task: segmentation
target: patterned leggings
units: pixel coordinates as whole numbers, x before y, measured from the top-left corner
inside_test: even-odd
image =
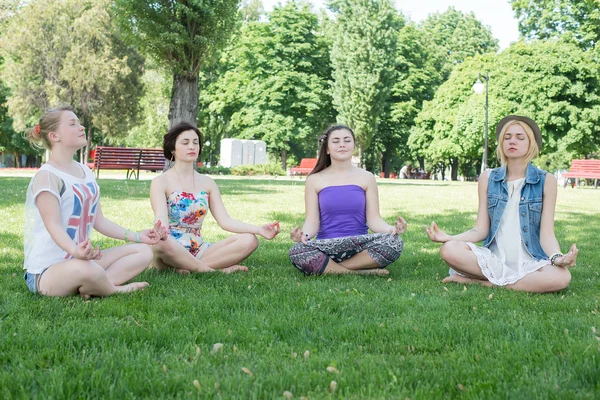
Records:
[[[309,241],[306,245],[302,243],[297,243],[293,245],[289,252],[290,260],[294,266],[307,275],[318,275],[323,273],[327,264],[330,259],[338,263],[342,262],[365,250],[372,259],[378,264],[380,268],[384,268],[398,259],[402,253],[403,247],[403,241],[400,236],[386,233],[377,233],[364,235]]]

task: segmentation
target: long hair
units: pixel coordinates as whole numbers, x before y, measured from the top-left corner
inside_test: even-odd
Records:
[[[345,125],[335,125],[328,128],[318,139],[320,147],[317,159],[317,163],[314,168],[309,175],[320,172],[326,168],[331,165],[331,156],[327,153],[328,147],[328,139],[330,134],[335,131],[340,130],[347,130],[351,133],[354,143],[355,141],[355,135],[351,128]]]

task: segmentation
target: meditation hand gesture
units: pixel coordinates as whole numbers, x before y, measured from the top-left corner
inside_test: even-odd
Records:
[[[154,229],[147,229],[139,232],[139,236],[141,243],[144,243],[149,245],[153,245],[157,243],[161,240],[161,234],[159,233]]]
[[[448,241],[451,240],[451,236],[447,234],[443,231],[439,229],[439,228],[435,222],[432,222],[430,227],[425,226],[425,230],[431,241],[443,243]]]
[[[277,221],[272,223],[263,225],[259,227],[258,234],[263,237],[269,240],[273,239],[280,231],[280,223]]]
[[[162,223],[159,219],[155,224],[154,226],[154,230],[159,234],[160,238],[160,240],[167,240],[167,239],[169,235],[169,231],[168,227],[162,225]]]
[[[70,253],[74,258],[82,260],[99,260],[102,256],[99,246],[97,246],[95,250],[89,239],[86,240],[76,245],[75,250]]]
[[[394,225],[394,227],[391,233],[393,235],[397,235],[402,234],[406,231],[407,227],[407,222],[400,216],[398,216],[397,220]]]
[[[298,226],[297,226],[292,229],[292,230],[290,234],[290,238],[295,242],[300,242],[306,245],[308,240],[307,235],[306,235],[300,230]]]
[[[569,252],[561,257],[556,258],[553,265],[564,268],[568,268],[572,267],[576,265],[576,260],[579,250],[576,246],[577,245],[573,244]]]

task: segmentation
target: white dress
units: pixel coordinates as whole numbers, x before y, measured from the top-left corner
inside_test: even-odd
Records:
[[[24,238],[25,252],[24,269],[33,274],[39,274],[52,265],[72,258],[73,257],[57,245],[53,240],[45,226],[37,206],[37,198],[42,192],[47,192],[53,195],[58,200],[60,208],[60,219],[63,228],[73,241],[78,244],[89,238],[90,232],[94,224],[100,193],[99,188],[90,169],[83,164],[79,164],[85,174],[83,178],[75,177],[57,169],[48,164],[44,164],[31,180],[27,190],[26,203],[26,222]]]
[[[528,252],[523,242],[520,230],[519,209],[520,194],[526,178],[506,182],[510,195],[497,232],[489,248],[479,247],[472,243],[467,243],[477,257],[478,263],[484,276],[492,283],[499,286],[513,284],[527,275],[549,264],[548,260],[535,260]]]

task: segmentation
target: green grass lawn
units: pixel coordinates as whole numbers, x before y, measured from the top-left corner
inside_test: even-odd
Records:
[[[462,398],[467,399],[599,398],[600,394],[600,251],[600,189],[559,189],[556,231],[563,250],[576,241],[581,251],[570,288],[557,294],[538,295],[514,292],[502,289],[440,284],[448,269],[440,259],[437,245],[428,241],[422,226],[434,220],[451,234],[473,227],[477,204],[475,183],[385,181],[379,184],[382,215],[389,220],[401,213],[409,223],[403,256],[390,267],[390,277],[324,276],[307,278],[291,266],[287,255],[290,229],[303,221],[303,180],[217,179],[230,215],[256,224],[280,219],[283,232],[272,242],[261,239],[260,247],[246,262],[250,272],[231,275],[201,274],[186,277],[149,270],[137,278],[151,283],[149,290],[102,299],[46,298],[29,293],[23,279],[22,235],[27,177],[2,177],[0,185],[0,398],[213,398],[268,399],[283,398],[284,391],[292,392],[293,398],[396,399]],[[133,230],[149,227],[153,220],[148,195],[150,181],[100,180],[104,215]],[[228,236],[207,217],[204,234],[208,241],[217,241]],[[121,242],[96,236],[95,243],[107,248]],[[224,346],[213,354],[216,342]],[[332,380],[337,384],[333,393],[330,389]]]

